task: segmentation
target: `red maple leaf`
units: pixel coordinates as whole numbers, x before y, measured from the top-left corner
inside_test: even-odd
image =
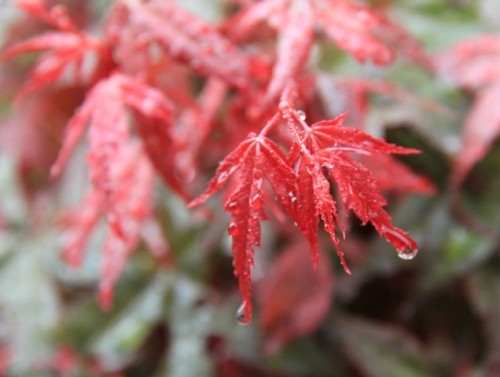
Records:
[[[357,129],[341,127],[345,114],[329,121],[321,121],[309,126],[305,122],[292,108],[286,105],[287,119],[291,126],[299,125],[303,130],[297,133],[296,143],[300,146],[294,149],[301,152],[297,157],[297,163],[302,163],[306,165],[305,174],[312,177],[312,191],[316,202],[316,210],[315,215],[320,214],[325,224],[325,229],[329,234],[336,247],[343,266],[348,271],[335,231],[335,220],[343,233],[343,227],[338,219],[336,205],[330,194],[330,185],[328,178],[334,179],[338,189],[339,195],[347,209],[352,210],[363,223],[371,222],[378,232],[388,240],[401,253],[414,254],[417,248],[416,244],[405,232],[391,224],[391,216],[382,208],[387,203],[380,192],[380,185],[371,172],[351,157],[351,153],[370,154],[377,153],[398,153],[403,154],[418,153],[418,151],[393,145],[369,135]]]
[[[320,217],[326,231],[332,239],[344,269],[349,272],[343,253],[340,249],[337,228],[343,234],[345,228],[338,215],[337,204],[332,194],[332,178],[336,183],[340,197],[345,207],[352,210],[364,223],[371,222],[377,231],[395,246],[402,257],[409,258],[416,254],[417,248],[415,241],[404,231],[391,224],[391,216],[382,208],[386,203],[380,192],[378,182],[366,168],[352,158],[351,153],[369,154],[374,153],[417,153],[418,151],[393,145],[369,135],[357,129],[340,127],[344,116],[328,121],[318,122],[310,126],[305,121],[302,114],[292,106],[292,91],[287,89],[282,96],[278,111],[258,134],[251,134],[221,162],[206,191],[197,199],[191,202],[190,206],[199,205],[224,186],[232,176],[235,180],[224,205],[225,210],[231,213],[231,222],[228,229],[233,241],[232,246],[235,270],[243,300],[243,323],[251,319],[251,270],[254,248],[260,244],[260,221],[266,218],[264,210],[264,177],[268,181],[282,208],[309,242],[314,265],[319,255],[317,237]],[[293,140],[289,156],[285,156],[278,145],[265,135],[272,130],[285,124],[289,127]]]

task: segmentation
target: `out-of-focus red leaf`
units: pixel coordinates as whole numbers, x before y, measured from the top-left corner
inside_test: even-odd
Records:
[[[113,213],[106,213],[108,222],[110,226],[103,248],[103,258],[101,266],[100,298],[101,306],[105,309],[109,309],[112,301],[112,295],[115,284],[125,267],[129,254],[137,247],[141,234],[141,230],[145,221],[152,218],[152,207],[154,172],[152,167],[144,152],[139,144],[129,144],[121,159],[115,163],[113,174],[117,186],[113,196],[108,199],[117,204]]]
[[[7,375],[7,371],[8,371],[11,360],[12,357],[10,348],[7,346],[2,346],[0,349],[0,375],[8,376]]]
[[[152,226],[156,226],[152,211],[152,206],[154,171],[139,143],[129,142],[122,146],[121,157],[113,161],[110,166],[110,181],[115,190],[105,193],[97,186],[93,186],[85,199],[79,207],[66,213],[62,220],[62,224],[66,229],[62,239],[62,251],[64,259],[73,266],[79,266],[85,251],[86,243],[102,215],[106,216],[108,228],[103,250],[101,273],[100,296],[101,306],[105,309],[109,309],[111,305],[114,287],[124,268],[129,255],[136,247],[143,232]],[[154,241],[152,251],[155,257],[164,259],[168,249],[168,245],[165,240],[159,240],[157,234],[149,238]]]
[[[251,5],[238,14],[225,25],[225,30],[237,40],[248,38],[251,30],[255,31],[262,21],[267,21],[270,26],[284,34],[288,18],[284,15],[287,9],[298,3],[302,6],[310,7],[313,12],[314,24],[326,34],[337,46],[346,51],[360,61],[372,61],[376,64],[383,65],[390,64],[398,53],[415,63],[429,69],[433,68],[431,62],[418,42],[402,28],[371,7],[364,5],[352,0],[306,0],[295,2],[288,0],[264,0]],[[303,23],[308,24],[307,18]]]
[[[269,273],[257,286],[257,296],[261,309],[259,322],[266,336],[264,348],[268,354],[276,353],[289,342],[298,337],[307,335],[315,331],[328,313],[333,297],[333,278],[328,257],[322,254],[321,261],[317,268],[313,268],[308,251],[308,245],[302,240],[296,240],[294,244],[284,249],[274,263]]]
[[[29,78],[24,85],[23,89],[17,94],[19,100],[29,93],[52,84],[59,79],[68,71],[69,67],[73,67],[74,84],[80,84],[85,78],[89,84],[94,81],[105,67],[110,64],[110,56],[106,46],[96,38],[83,34],[74,27],[61,25],[59,20],[53,20],[51,13],[44,13],[47,22],[53,21],[56,26],[65,26],[70,30],[53,31],[34,37],[26,41],[15,44],[4,51],[0,57],[2,59],[8,59],[24,53],[47,51],[39,59],[32,70]],[[84,62],[90,53],[97,57],[97,61],[90,70],[85,71]]]
[[[385,81],[339,77],[324,74],[317,78],[317,85],[324,103],[328,103],[332,115],[336,115],[346,111],[347,115],[343,125],[354,127],[360,129],[365,129],[365,120],[368,113],[370,104],[369,95],[373,93],[385,95],[397,99],[402,100],[408,98],[410,94],[396,87]]]
[[[394,52],[384,43],[374,35],[375,28],[383,26],[385,20],[378,15],[376,15],[364,6],[347,1],[336,1],[335,9],[329,11],[330,4],[326,5],[329,2],[324,2],[322,12],[317,12],[316,14],[323,28],[325,34],[337,45],[351,54],[357,59],[361,61],[372,60],[375,64],[384,65],[388,64],[394,60]]]
[[[321,25],[326,35],[340,47],[348,52],[361,61],[371,61],[379,65],[390,64],[398,53],[407,58],[411,61],[430,69],[432,64],[417,41],[403,29],[374,9],[351,0],[340,0],[338,1],[317,1],[316,18]]]
[[[82,93],[78,88],[70,87],[45,90],[42,95],[33,96],[14,109],[8,117],[0,121],[0,148],[16,156],[22,177],[27,186],[28,192],[32,185],[29,178],[35,176],[47,178],[50,167],[57,155],[58,141],[62,139],[63,129],[66,123],[70,119],[72,112],[81,101]]]
[[[335,102],[335,110],[348,109],[348,114],[339,118],[345,126],[349,126],[360,129],[365,129],[365,119],[369,109],[369,101],[368,94],[373,93],[384,94],[400,100],[411,98],[412,94],[383,81],[343,78],[335,78],[322,74],[318,82],[324,101]],[[413,192],[425,194],[432,194],[436,190],[432,183],[423,177],[413,172],[406,166],[390,156],[374,153],[369,155],[361,154],[358,159],[374,174],[383,190],[389,190],[399,192]],[[428,106],[433,106],[432,102],[424,104]]]
[[[217,77],[232,86],[242,89],[250,87],[253,79],[251,75],[254,62],[236,45],[222,35],[210,24],[177,6],[174,2],[156,0],[147,3],[137,2],[128,2],[125,7],[128,11],[128,22],[131,26],[141,31],[141,35],[160,46],[172,58],[189,66],[197,73],[208,76],[212,75]]]
[[[65,377],[77,372],[79,360],[77,355],[74,350],[68,347],[60,347],[54,354],[50,363],[50,369],[58,374],[56,376]]]
[[[16,6],[20,9],[29,14],[34,18],[39,20],[55,28],[65,31],[76,32],[78,29],[69,15],[69,13],[66,7],[62,5],[57,5],[50,7],[56,2],[45,0],[15,0]]]
[[[286,8],[288,5],[288,0],[266,0],[248,4],[239,12],[223,24],[222,28],[233,40],[240,41],[248,39],[255,34],[255,30],[263,23],[266,22],[277,29],[282,28],[286,21]]]
[[[485,35],[462,42],[437,58],[437,65],[441,76],[456,83],[460,86],[475,92],[476,98],[466,118],[462,135],[462,148],[456,158],[454,170],[452,174],[451,181],[453,187],[459,186],[468,175],[476,163],[485,156],[494,140],[500,135],[500,111],[497,104],[500,100],[500,37],[495,35]]]
[[[223,81],[216,78],[208,79],[199,96],[198,101],[195,107],[189,108],[182,112],[176,123],[174,131],[176,140],[179,145],[179,152],[175,164],[181,177],[183,182],[191,182],[194,178],[198,176],[199,168],[199,155],[202,150],[205,143],[215,128],[218,112],[222,105],[227,93],[227,86]]]
[[[121,74],[116,74],[99,82],[89,93],[84,103],[68,123],[64,142],[58,158],[52,168],[52,174],[56,176],[60,174],[76,145],[85,131],[88,122],[91,129],[96,125],[99,130],[88,136],[96,143],[106,142],[108,146],[104,147],[103,153],[112,153],[111,148],[115,153],[121,141],[127,140],[128,135],[125,103],[147,117],[151,117],[157,120],[157,128],[171,130],[171,106],[169,100],[158,91],[149,87],[140,81]],[[110,132],[105,132],[106,128]]]
[[[278,98],[290,79],[294,78],[302,71],[303,67],[307,62],[313,43],[313,35],[314,21],[312,17],[312,11],[308,2],[303,1],[293,2],[288,10],[286,22],[279,36],[277,47],[277,55],[276,62],[274,66],[272,76],[267,88],[264,101],[265,106]]]
[[[68,346],[62,346],[55,350],[50,360],[42,365],[36,365],[35,370],[41,374],[48,374],[60,377],[68,377],[83,373],[87,376],[94,377],[123,377],[124,375],[120,372],[109,371],[108,368],[104,368],[101,360],[80,353],[76,350]]]
[[[149,151],[158,162],[169,159],[166,155],[158,155],[160,144],[162,148],[169,147],[168,142],[172,144],[170,135],[172,111],[169,101],[158,91],[133,78],[118,73],[105,80],[102,80],[91,90],[82,106],[69,123],[66,138],[58,159],[53,167],[53,174],[60,173],[75,146],[88,126],[88,135],[90,146],[88,160],[93,187],[87,197],[83,210],[67,217],[68,230],[63,241],[63,254],[74,266],[80,263],[86,240],[95,226],[101,215],[105,215],[109,229],[107,238],[105,242],[102,266],[101,295],[101,305],[105,308],[110,308],[114,284],[124,268],[128,256],[138,244],[143,226],[151,221],[152,216],[151,209],[153,193],[154,170],[144,150]],[[139,134],[143,137],[142,144],[130,134],[126,106],[132,107],[140,118],[136,118]],[[165,244],[153,238],[155,247],[155,254],[166,251]],[[175,154],[175,147],[166,151]],[[162,138],[165,134],[169,138]]]
[[[173,129],[173,108],[171,102],[160,91],[132,78],[124,75],[120,76],[119,85],[123,94],[123,101],[134,110],[133,115],[138,133],[142,139],[146,151],[156,169],[167,185],[183,198],[187,201],[191,200],[191,195],[187,192],[186,185],[178,175],[179,170],[178,165],[179,160],[178,154],[182,146]]]
[[[462,148],[457,157],[455,162],[455,166],[452,177],[452,184],[456,186],[460,185],[470,172],[476,163],[482,159],[487,153],[492,143],[500,134],[500,107],[498,106],[500,99],[500,80],[483,89],[478,93],[470,111],[466,117],[462,137]]]
[[[377,180],[382,190],[393,191],[399,193],[412,192],[430,195],[436,193],[436,187],[427,179],[415,173],[404,164],[400,162],[390,155],[376,154],[370,155],[360,155],[359,158],[363,165],[368,168]]]
[[[101,196],[95,191],[91,191],[77,208],[66,212],[61,217],[61,225],[66,229],[62,235],[62,257],[70,266],[79,267],[81,264],[87,243],[91,233],[99,221],[101,208],[103,207]]]
[[[451,49],[438,56],[436,62],[439,74],[444,78],[450,81],[458,83],[461,86],[473,90],[477,90],[494,82],[500,80],[500,36],[494,35],[484,35],[479,37],[473,38],[460,43]]]

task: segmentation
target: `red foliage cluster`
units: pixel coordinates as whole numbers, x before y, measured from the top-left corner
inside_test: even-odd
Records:
[[[168,186],[193,206],[201,204],[218,190],[227,187],[224,209],[232,215],[228,230],[231,237],[235,271],[244,302],[244,322],[250,321],[253,251],[260,244],[262,219],[288,217],[308,242],[315,264],[320,253],[317,237],[320,223],[331,238],[344,269],[349,272],[339,241],[346,233],[345,215],[350,209],[364,224],[369,223],[407,259],[415,255],[418,246],[406,233],[392,224],[381,189],[391,189],[430,192],[430,184],[387,155],[417,153],[412,149],[402,148],[373,137],[362,131],[363,125],[343,126],[344,114],[327,121],[329,110],[318,102],[318,84],[324,77],[307,65],[316,37],[320,35],[358,60],[383,65],[389,64],[399,55],[428,69],[431,65],[428,58],[409,34],[374,9],[351,0],[276,0],[250,1],[219,25],[212,24],[184,10],[171,0],[118,0],[114,2],[101,35],[92,36],[77,27],[62,6],[51,7],[40,0],[18,0],[18,6],[54,29],[8,48],[3,54],[3,59],[29,52],[43,52],[20,94],[21,98],[55,84],[83,86],[86,93],[84,101],[67,125],[62,148],[52,168],[53,176],[61,173],[79,140],[86,134],[88,142],[87,162],[92,186],[80,207],[65,217],[64,255],[73,265],[80,262],[86,241],[100,219],[104,217],[108,226],[108,235],[103,248],[101,302],[103,307],[109,307],[114,286],[126,263],[127,257],[143,238],[157,256],[166,254],[168,245],[159,235],[152,208],[154,176],[159,175]],[[206,164],[220,162],[206,192],[192,201],[205,177]],[[361,83],[360,99],[370,91],[392,92],[387,86]],[[412,183],[400,187],[387,178],[388,171],[402,176],[399,181]],[[266,203],[274,216],[265,213]],[[278,343],[286,341],[276,334]]]
[[[319,253],[317,238],[319,219],[335,245],[339,258],[346,272],[350,273],[339,245],[337,230],[345,234],[345,228],[339,215],[335,199],[331,192],[331,179],[335,182],[341,200],[345,208],[353,211],[364,223],[371,222],[378,232],[394,245],[401,255],[415,255],[417,248],[416,243],[405,232],[391,224],[391,218],[383,208],[386,202],[380,193],[378,182],[366,168],[352,158],[351,153],[367,154],[390,153],[414,153],[418,151],[392,145],[356,129],[342,127],[343,115],[329,121],[322,121],[309,125],[305,121],[305,115],[293,107],[290,90],[284,90],[278,111],[258,134],[252,133],[232,152],[221,162],[207,190],[190,205],[198,205],[226,184],[230,177],[236,176],[223,207],[232,214],[228,230],[233,239],[233,249],[235,272],[239,278],[240,288],[244,298],[245,320],[249,321],[251,313],[251,267],[253,263],[253,248],[260,245],[260,221],[266,218],[264,211],[264,177],[268,181],[280,206],[309,242],[312,253],[313,263],[317,262]],[[288,126],[291,136],[288,155],[284,154],[279,146],[266,135],[282,124]]]

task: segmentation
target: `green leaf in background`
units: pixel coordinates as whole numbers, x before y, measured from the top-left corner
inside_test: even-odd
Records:
[[[483,319],[482,326],[483,333],[486,339],[486,348],[484,352],[485,365],[483,369],[483,373],[477,375],[488,376],[496,376],[500,371],[500,274],[500,254],[498,251],[491,259],[486,262],[484,268],[478,273],[470,276],[467,280],[467,284],[469,297],[477,313]]]
[[[421,345],[408,333],[402,328],[391,325],[381,324],[366,320],[340,316],[334,318],[333,323],[339,335],[340,341],[350,359],[366,376],[375,377],[436,377],[440,376],[430,357],[426,355]]]
[[[42,361],[47,359],[53,350],[49,335],[56,327],[61,316],[60,305],[55,287],[47,263],[51,258],[49,254],[52,250],[52,238],[40,237],[35,237],[19,244],[9,260],[0,268],[0,324],[2,341],[8,340],[10,349],[13,356],[10,369],[13,376],[26,376],[30,372],[34,372]]]
[[[212,375],[212,367],[211,362],[208,356],[206,345],[206,337],[209,331],[209,326],[212,310],[202,304],[203,296],[203,287],[187,278],[182,276],[177,275],[175,281],[175,285],[173,289],[169,312],[171,331],[171,342],[166,365],[164,371],[158,376],[181,377],[208,377]]]
[[[119,315],[100,332],[91,343],[90,348],[92,353],[105,361],[108,365],[109,369],[122,369],[133,357],[138,350],[155,323],[161,322],[163,318],[166,294],[172,285],[173,277],[167,272],[160,272],[153,276],[150,283],[135,297],[133,301],[120,311]]]

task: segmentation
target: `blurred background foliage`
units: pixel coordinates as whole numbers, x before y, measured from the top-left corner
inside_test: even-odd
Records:
[[[321,262],[330,270],[324,279],[309,278],[317,284],[312,289],[328,292],[309,301],[300,297],[292,303],[278,300],[284,289],[301,290],[307,262],[282,274],[278,270],[288,247],[272,229],[264,229],[262,252],[258,251],[256,270],[257,312],[251,326],[239,326],[234,315],[241,301],[232,271],[226,216],[219,210],[209,224],[193,215],[178,199],[158,184],[156,209],[174,252],[175,268],[160,265],[145,251],[135,253],[118,285],[113,310],[104,313],[98,306],[96,293],[99,271],[100,234],[94,236],[81,269],[70,269],[58,257],[58,241],[62,235],[57,216],[60,210],[79,200],[86,167],[76,158],[57,187],[47,177],[48,162],[58,149],[50,134],[63,125],[74,105],[66,103],[62,93],[52,93],[61,98],[60,108],[48,111],[43,130],[33,135],[17,135],[7,130],[12,119],[29,122],[30,103],[11,109],[18,83],[15,73],[25,72],[31,57],[3,64],[0,69],[0,107],[2,138],[0,157],[0,376],[170,376],[175,377],[232,376],[445,377],[500,377],[500,145],[499,141],[475,168],[458,193],[451,195],[448,180],[454,154],[460,150],[460,130],[471,101],[471,96],[401,61],[387,69],[358,64],[340,52],[324,47],[317,56],[319,67],[339,77],[351,76],[383,79],[440,105],[439,109],[431,112],[406,101],[391,101],[373,94],[366,127],[393,142],[422,149],[424,153],[403,159],[416,171],[431,179],[438,189],[436,196],[391,195],[389,211],[397,225],[409,230],[419,243],[419,256],[410,261],[400,260],[388,244],[379,240],[373,230],[355,225],[344,248],[353,273],[351,277],[342,272],[331,249]],[[468,37],[500,32],[500,2],[493,0],[371,0],[371,4],[387,8],[389,15],[420,39],[432,55]],[[0,3],[0,39],[9,40],[15,27],[16,39],[31,33],[10,2]],[[294,311],[305,313],[326,302],[329,306],[327,317],[305,336],[294,328]],[[217,2],[189,1],[185,7],[212,20],[218,18],[222,9]],[[107,2],[95,1],[87,16],[98,19]],[[288,340],[271,343],[280,325],[291,334]],[[266,292],[274,283],[283,289],[266,301]],[[263,325],[262,317],[274,315],[279,324]],[[284,281],[275,282],[271,276],[281,276]]]

